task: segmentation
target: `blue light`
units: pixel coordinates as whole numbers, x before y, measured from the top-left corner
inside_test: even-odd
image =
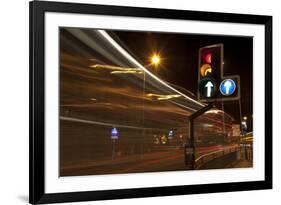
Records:
[[[220,85],[220,90],[221,94],[225,96],[229,96],[233,94],[234,93],[236,89],[236,85],[234,81],[231,79],[226,79],[222,81]]]
[[[112,127],[111,134],[111,139],[118,139],[118,130],[114,127],[113,129]]]

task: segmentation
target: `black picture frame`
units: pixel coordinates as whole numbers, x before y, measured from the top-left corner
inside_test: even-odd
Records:
[[[146,8],[84,4],[55,2],[32,1],[29,6],[30,18],[30,29],[29,38],[30,46],[30,87],[30,105],[29,109],[30,123],[30,138],[29,149],[30,155],[29,159],[30,163],[29,168],[29,203],[36,204],[83,201],[147,197],[190,194],[253,190],[268,189],[272,189],[272,16],[238,14],[207,12]],[[45,60],[44,55],[44,42],[45,36],[44,32],[45,18],[44,16],[46,12],[76,13],[118,16],[143,17],[169,19],[193,20],[215,22],[238,23],[257,24],[265,26],[265,108],[265,165],[265,180],[261,181],[255,181],[228,183],[191,185],[171,186],[163,187],[143,188],[97,191],[86,191],[66,193],[45,193],[45,187],[44,143],[45,121],[45,79],[44,64]]]

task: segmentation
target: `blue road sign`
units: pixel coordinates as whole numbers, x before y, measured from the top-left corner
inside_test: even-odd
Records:
[[[221,94],[225,96],[229,96],[233,94],[234,93],[236,89],[236,85],[234,81],[231,79],[226,79],[222,81],[220,85],[220,90]]]
[[[118,139],[118,130],[114,127],[113,129],[112,127],[111,134],[111,139]]]

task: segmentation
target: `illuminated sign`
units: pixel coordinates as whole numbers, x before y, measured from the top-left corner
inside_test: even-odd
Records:
[[[113,129],[112,127],[111,134],[111,139],[118,139],[118,130],[114,127]]]
[[[220,85],[220,91],[222,95],[227,96],[231,95],[235,92],[236,88],[236,86],[235,82],[231,79],[226,79],[222,81]]]

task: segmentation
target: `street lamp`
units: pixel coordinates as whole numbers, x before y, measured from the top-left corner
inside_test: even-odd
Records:
[[[247,117],[245,116],[244,115],[243,120],[247,120]]]
[[[151,58],[151,64],[154,64],[152,65],[158,66],[159,65],[161,60],[159,55],[157,54],[153,54],[153,56]]]

